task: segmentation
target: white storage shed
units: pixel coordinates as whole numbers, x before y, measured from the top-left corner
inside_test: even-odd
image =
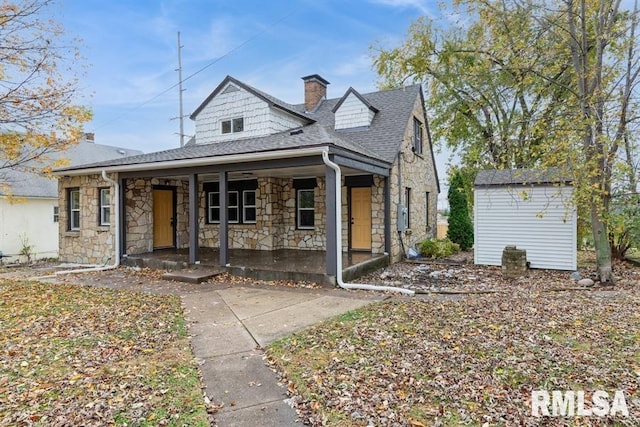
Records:
[[[576,210],[571,200],[573,189],[568,180],[562,179],[558,170],[552,169],[543,171],[527,169],[514,169],[512,170],[485,170],[478,173],[474,186],[474,263],[482,265],[501,265],[502,251],[507,245],[514,245],[519,249],[526,249],[527,261],[531,268],[567,270],[577,270],[577,217]]]

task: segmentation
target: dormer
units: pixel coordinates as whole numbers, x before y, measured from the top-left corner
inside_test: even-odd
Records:
[[[247,138],[264,136],[297,128],[315,121],[298,111],[292,106],[231,77],[227,76],[200,106],[194,112],[190,117],[195,122],[196,144],[214,143]]]
[[[350,87],[332,110],[335,116],[335,130],[346,129],[361,128],[370,126],[373,119],[378,110],[373,106],[361,95],[354,89]]]

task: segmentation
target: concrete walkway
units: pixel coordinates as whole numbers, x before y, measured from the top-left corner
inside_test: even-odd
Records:
[[[286,387],[278,383],[277,375],[267,366],[261,348],[277,339],[328,318],[365,305],[382,298],[380,295],[324,289],[231,287],[203,292],[181,294],[182,299],[187,315],[194,353],[199,362],[208,397],[216,404],[223,404],[222,409],[215,415],[219,426],[280,426],[299,425],[295,410],[287,403]]]

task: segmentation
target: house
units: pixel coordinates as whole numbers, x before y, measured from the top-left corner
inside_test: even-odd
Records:
[[[397,262],[408,247],[435,234],[438,183],[421,85],[363,94],[351,87],[339,98],[327,98],[328,81],[317,74],[304,77],[304,103],[293,106],[228,75],[190,116],[195,122],[195,140],[180,148],[62,169],[56,172],[60,177],[59,193],[65,209],[60,211],[60,259],[68,262],[101,263],[109,259],[127,258],[168,248],[188,250],[188,263],[201,262],[201,248],[215,249],[219,266],[237,265],[232,256],[238,250],[255,250],[255,257],[266,251],[303,251],[321,253],[324,272],[329,277],[336,275],[338,254],[372,254]],[[108,207],[116,213],[117,221],[105,226],[98,222],[100,208],[98,193],[103,188],[119,194]],[[339,209],[342,214],[338,222],[336,213]]]
[[[516,169],[512,170],[484,170],[479,172],[474,183],[474,264],[489,265],[501,265],[502,252],[506,245],[514,245],[519,249],[525,249],[527,260],[531,268],[573,270],[577,269],[577,216],[575,207],[572,202],[573,188],[568,180],[563,178],[559,170],[551,169],[542,171],[529,169]]]
[[[0,250],[5,261],[20,261],[20,254],[29,252],[32,259],[53,258],[58,257],[59,237],[59,211],[57,178],[50,178],[21,170],[5,169],[0,172],[0,181],[9,185],[13,196],[12,200],[6,199],[1,187],[0,190]],[[70,165],[74,165],[125,157],[141,153],[141,151],[94,143],[94,134],[86,133],[82,141],[63,152],[52,153],[47,155],[52,162],[62,158],[68,160]],[[22,256],[22,262],[26,257]]]

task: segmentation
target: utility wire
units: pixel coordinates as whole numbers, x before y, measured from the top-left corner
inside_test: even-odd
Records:
[[[260,31],[225,53],[221,56],[215,59],[198,70],[184,78],[182,83],[194,77],[233,53],[239,50],[276,26],[291,16],[299,10],[301,6],[298,6]],[[150,103],[179,86],[181,82],[178,82],[145,101],[112,118],[93,128],[93,131],[100,129],[112,123]]]

